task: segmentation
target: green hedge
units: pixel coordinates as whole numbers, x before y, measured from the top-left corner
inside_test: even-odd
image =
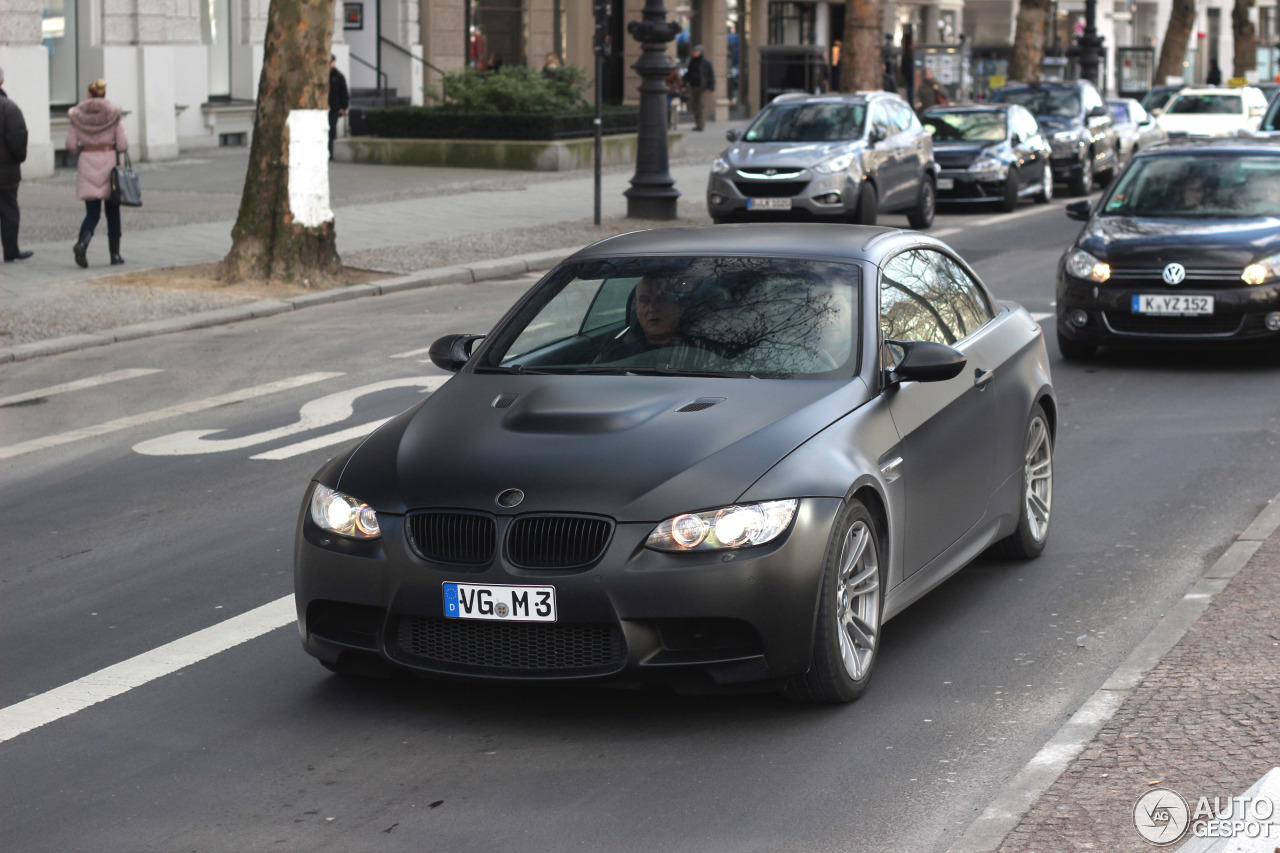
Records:
[[[555,140],[587,137],[594,135],[593,112],[581,112],[566,114],[527,114],[463,113],[440,107],[394,107],[367,110],[364,114],[362,128],[352,132],[383,138],[520,140]],[[634,133],[638,131],[639,115],[636,107],[605,107],[601,128],[604,134]]]

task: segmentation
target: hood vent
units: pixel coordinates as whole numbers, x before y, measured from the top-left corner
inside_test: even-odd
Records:
[[[517,393],[507,392],[498,395],[491,404],[493,408],[500,409],[504,409],[509,407],[521,396]]]
[[[726,399],[722,397],[706,397],[699,398],[675,410],[678,413],[702,411],[718,404]]]

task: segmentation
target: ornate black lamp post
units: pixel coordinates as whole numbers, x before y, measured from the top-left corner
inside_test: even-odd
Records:
[[[1098,69],[1103,40],[1098,34],[1096,24],[1097,4],[1096,0],[1086,0],[1085,15],[1085,30],[1078,40],[1078,59],[1081,77],[1090,81],[1100,88],[1098,77]]]
[[[627,29],[642,46],[642,55],[633,67],[642,77],[636,171],[631,181],[631,188],[623,193],[628,198],[627,217],[632,218],[671,220],[677,218],[677,200],[680,194],[674,187],[674,179],[670,176],[667,129],[667,88],[664,80],[671,70],[665,47],[681,31],[678,23],[666,21],[666,11],[661,0],[646,0],[641,21],[630,22]]]

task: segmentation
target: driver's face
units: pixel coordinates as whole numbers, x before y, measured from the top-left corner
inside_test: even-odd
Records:
[[[669,289],[663,284],[656,284],[645,278],[639,283],[636,293],[636,314],[642,330],[649,343],[666,343],[675,336],[682,313],[683,308],[671,301]]]

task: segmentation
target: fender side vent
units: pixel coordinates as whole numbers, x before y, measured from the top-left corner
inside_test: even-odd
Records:
[[[687,412],[695,412],[705,410],[722,402],[727,398],[719,397],[706,397],[699,398],[675,410],[680,413]]]

